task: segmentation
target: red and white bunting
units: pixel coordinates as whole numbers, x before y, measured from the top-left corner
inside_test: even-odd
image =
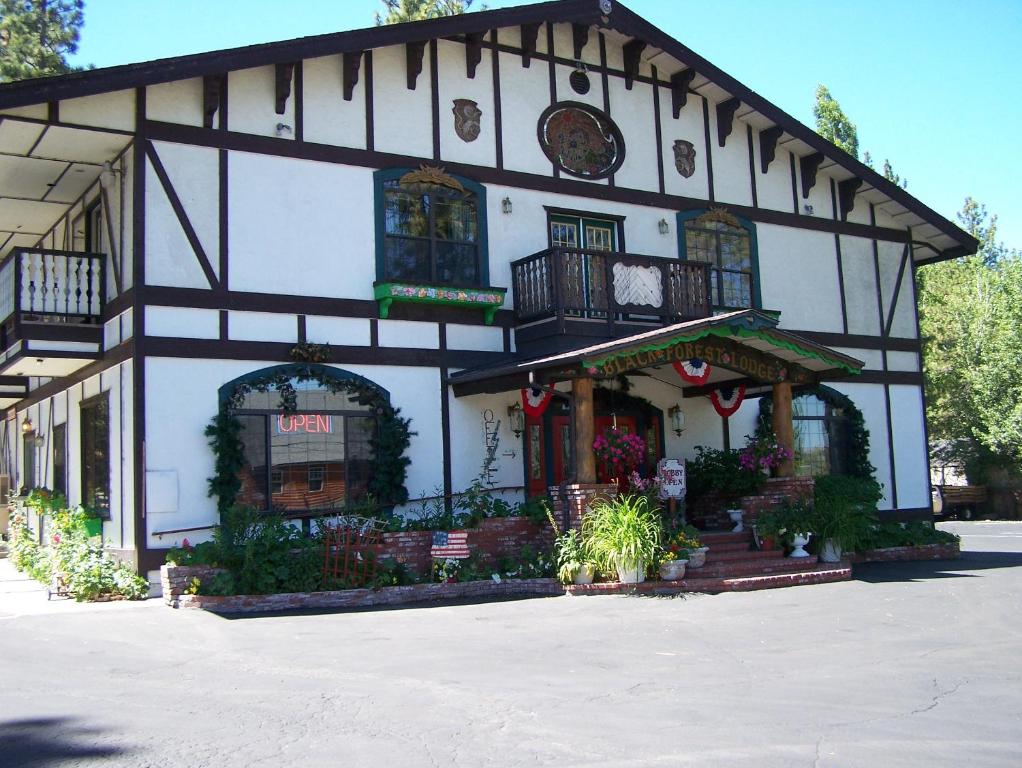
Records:
[[[685,381],[692,384],[701,385],[706,383],[710,375],[711,369],[711,365],[705,361],[697,358],[692,359],[679,362],[673,362],[672,365],[680,377]]]
[[[545,391],[537,387],[533,387],[521,389],[523,409],[528,416],[535,418],[541,417],[551,402],[553,395],[551,392]]]
[[[727,418],[734,414],[740,407],[743,401],[746,389],[744,385],[729,387],[723,387],[713,390],[709,397],[716,411],[723,417]]]

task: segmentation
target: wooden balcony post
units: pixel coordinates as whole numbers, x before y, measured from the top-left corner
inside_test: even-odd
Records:
[[[772,390],[772,427],[779,445],[790,451],[794,451],[794,436],[792,414],[792,388],[790,382],[780,382],[773,385]],[[777,476],[782,477],[791,477],[794,473],[794,464],[792,460],[786,460],[777,469]]]
[[[573,429],[575,440],[575,468],[576,482],[582,484],[592,484],[596,482],[596,464],[593,446],[595,434],[593,392],[594,388],[592,378],[577,378],[572,381],[573,413],[574,420]]]

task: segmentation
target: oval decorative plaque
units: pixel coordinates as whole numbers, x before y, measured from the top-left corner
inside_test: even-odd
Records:
[[[625,153],[624,141],[618,128],[608,116],[591,106],[576,102],[559,102],[547,108],[540,117],[538,127],[538,138],[544,152],[551,162],[568,174],[587,179],[601,179],[611,175],[622,165]]]

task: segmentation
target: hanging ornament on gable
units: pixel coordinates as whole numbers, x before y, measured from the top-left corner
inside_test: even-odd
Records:
[[[546,392],[537,387],[529,387],[521,390],[523,408],[528,417],[537,418],[541,417],[549,405],[553,397],[552,392]]]
[[[705,384],[709,377],[711,370],[711,365],[705,361],[697,358],[694,358],[689,360],[672,362],[672,365],[681,378],[686,382],[699,385]]]
[[[722,387],[712,391],[709,397],[716,411],[723,417],[727,418],[734,414],[740,407],[744,399],[746,388],[744,385],[729,387]]]

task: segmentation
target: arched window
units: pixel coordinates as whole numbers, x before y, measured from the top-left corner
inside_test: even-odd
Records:
[[[827,474],[849,474],[850,432],[848,414],[844,406],[822,399],[812,392],[793,398],[792,404],[795,450],[795,474],[801,476],[817,476]]]
[[[231,400],[231,411],[240,426],[240,439],[245,455],[240,474],[241,487],[235,502],[258,508],[292,512],[340,510],[365,498],[369,491],[374,461],[374,439],[377,433],[379,415],[366,391],[385,398],[388,394],[371,382],[344,371],[317,366],[316,378],[287,378],[294,366],[278,366],[232,382],[221,389],[221,396]],[[293,408],[282,410],[280,384],[285,381],[294,394]],[[265,381],[274,381],[274,388],[266,388]],[[249,387],[248,381],[260,383]]]
[[[416,171],[405,169],[390,169],[376,173],[377,271],[379,281],[413,281],[422,283],[470,287],[486,285],[488,280],[486,233],[485,191],[482,186],[464,178],[451,176],[438,168],[424,167]]]
[[[722,311],[760,307],[758,260],[755,228],[753,224],[722,209],[712,209],[708,211],[689,211],[678,214],[679,249],[681,259],[710,263],[711,289],[711,302],[714,309]]]

